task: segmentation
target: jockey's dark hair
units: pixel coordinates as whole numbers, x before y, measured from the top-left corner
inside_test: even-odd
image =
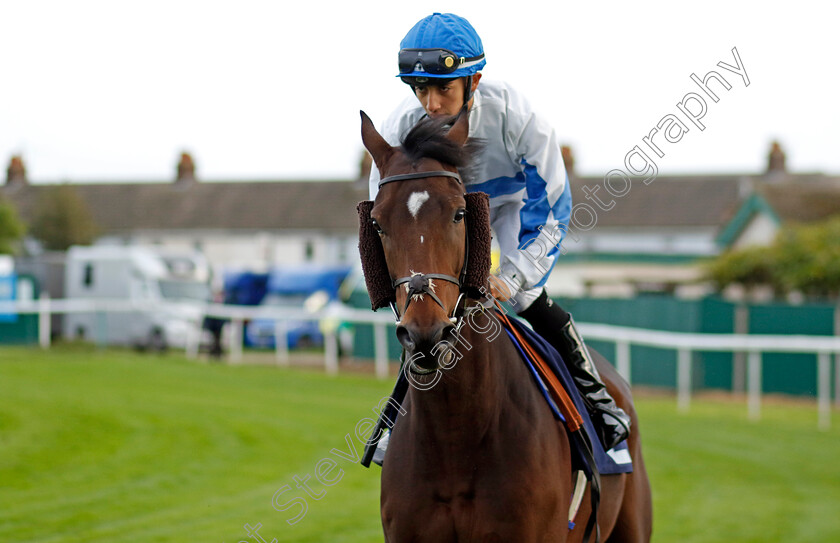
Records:
[[[435,118],[426,117],[420,120],[402,139],[402,146],[405,153],[412,162],[417,162],[424,158],[429,158],[457,167],[463,167],[469,164],[474,157],[484,146],[482,140],[471,138],[462,146],[446,137],[450,127],[454,123],[458,116]]]

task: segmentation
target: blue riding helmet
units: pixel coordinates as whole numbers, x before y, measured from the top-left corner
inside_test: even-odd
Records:
[[[453,14],[434,13],[418,22],[406,35],[400,44],[398,77],[407,78],[425,77],[430,78],[455,78],[472,76],[483,68],[486,63],[484,56],[482,41],[473,27],[466,19]]]

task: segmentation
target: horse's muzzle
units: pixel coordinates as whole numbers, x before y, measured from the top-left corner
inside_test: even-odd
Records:
[[[416,361],[416,365],[424,369],[432,370],[438,368],[439,364],[437,358],[438,350],[434,347],[441,342],[450,339],[455,329],[453,324],[446,322],[441,322],[438,326],[421,328],[409,324],[397,326],[396,332],[398,339],[409,355],[420,352],[426,355]]]

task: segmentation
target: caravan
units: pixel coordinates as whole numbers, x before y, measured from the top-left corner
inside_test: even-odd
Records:
[[[211,300],[210,283],[210,266],[200,253],[168,253],[148,248],[131,246],[73,246],[67,252],[65,279],[65,296],[69,299],[108,302],[122,302],[122,309],[67,314],[64,332],[66,338],[92,340],[102,344],[125,345],[162,351],[169,347],[184,348],[190,339],[208,340],[202,336],[201,322],[204,306]]]

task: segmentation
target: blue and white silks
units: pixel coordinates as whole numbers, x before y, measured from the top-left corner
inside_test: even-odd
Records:
[[[568,180],[556,134],[551,125],[533,111],[525,98],[507,84],[482,79],[475,94],[469,120],[469,136],[485,141],[485,149],[470,167],[460,172],[469,192],[486,192],[490,197],[491,224],[500,253],[500,275],[518,292],[513,298],[517,312],[526,309],[539,295],[560,253],[560,244],[568,227],[572,204]],[[400,139],[426,114],[416,97],[409,97],[383,122],[380,133],[392,145],[399,145]],[[378,191],[379,172],[374,166],[370,179],[370,195],[372,200]]]

